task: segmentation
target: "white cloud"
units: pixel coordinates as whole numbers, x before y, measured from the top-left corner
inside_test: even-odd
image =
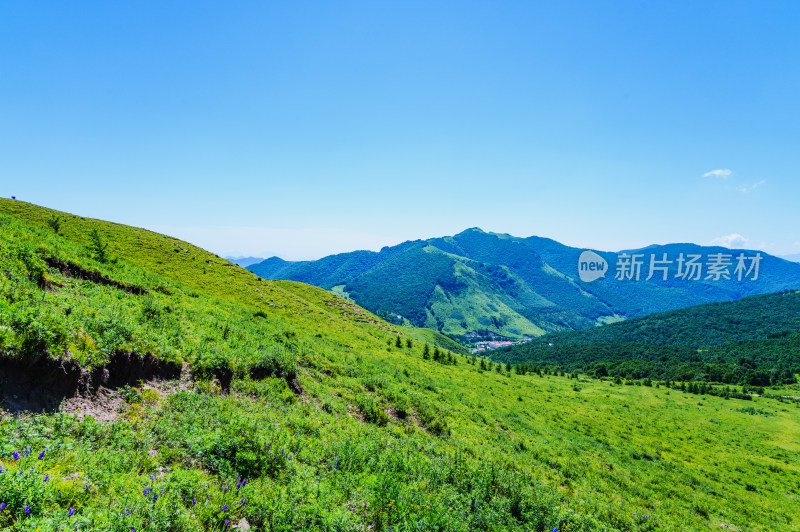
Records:
[[[766,180],[762,180],[748,186],[744,185],[737,187],[737,190],[741,192],[746,193],[750,192],[763,185],[766,183]]]
[[[722,179],[728,178],[733,172],[729,169],[717,169],[705,173],[703,176],[704,178],[709,177],[714,177]]]
[[[732,234],[723,236],[711,240],[709,245],[720,246],[730,248],[744,248],[749,241],[750,240],[737,233]]]

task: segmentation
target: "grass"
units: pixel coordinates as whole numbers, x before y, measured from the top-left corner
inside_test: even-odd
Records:
[[[0,422],[0,527],[19,530],[228,530],[242,518],[257,530],[651,530],[702,530],[728,526],[738,530],[800,530],[800,407],[762,396],[751,401],[682,393],[663,386],[626,386],[596,379],[509,374],[493,365],[487,372],[435,332],[391,326],[334,294],[296,282],[268,282],[186,243],[136,229],[63,215],[58,235],[45,221],[58,213],[4,199],[0,201],[2,249],[0,313],[5,357],[51,356],[99,367],[118,349],[188,364],[196,377],[185,391],[132,387],[119,390],[125,401],[117,421],[101,423],[57,412],[6,414]],[[37,262],[51,255],[125,283],[148,289],[145,296],[66,276]],[[455,352],[455,366],[422,358],[425,343]],[[88,235],[96,227],[107,245],[108,262],[97,262]],[[222,364],[234,373],[228,391],[222,391],[208,372]],[[287,374],[293,372],[303,391],[292,390]],[[785,395],[800,396],[797,386],[780,391]]]

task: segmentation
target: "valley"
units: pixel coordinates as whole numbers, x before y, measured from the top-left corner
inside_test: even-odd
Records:
[[[291,281],[268,281],[183,241],[134,228],[70,215],[11,200],[0,200],[0,341],[0,408],[0,527],[16,530],[223,530],[248,527],[254,530],[648,530],[667,529],[790,530],[799,528],[800,454],[800,384],[769,384],[759,394],[737,383],[696,388],[694,383],[612,377],[555,363],[509,365],[470,355],[465,348],[437,331],[388,323],[350,301],[314,286]],[[788,326],[793,314],[789,306],[775,326]],[[756,299],[747,309],[782,307]],[[790,340],[791,336],[768,337],[759,342]],[[643,327],[633,320],[616,325]]]

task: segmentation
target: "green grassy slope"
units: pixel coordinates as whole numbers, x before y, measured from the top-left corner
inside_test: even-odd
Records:
[[[119,420],[104,424],[59,413],[2,415],[0,427],[0,526],[17,530],[228,530],[243,517],[257,530],[656,530],[680,530],[727,526],[740,530],[798,530],[800,475],[800,408],[768,399],[746,401],[692,397],[662,388],[619,387],[607,382],[484,371],[475,360],[461,355],[424,358],[424,345],[441,352],[448,341],[434,332],[390,326],[353,304],[326,291],[296,282],[267,282],[183,242],[137,229],[64,215],[59,236],[45,222],[58,212],[0,199],[0,338],[5,359],[56,357],[98,367],[117,351],[149,352],[211,372],[223,365],[234,373],[226,394],[200,372],[185,390],[122,388]],[[144,287],[147,295],[69,276],[43,262],[42,256],[69,261],[131,287]],[[95,228],[103,235],[111,261],[97,262],[86,235]],[[286,376],[293,372],[302,389],[292,389]],[[800,390],[785,388],[785,395],[800,395]]]

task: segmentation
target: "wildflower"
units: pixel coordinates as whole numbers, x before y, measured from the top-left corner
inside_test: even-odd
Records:
[[[0,511],[3,511],[5,509],[6,505],[6,504],[7,503],[4,502],[0,503]]]
[[[15,451],[11,453],[13,454],[12,455],[16,462],[17,461],[21,458],[20,457],[19,452]]]
[[[143,496],[147,496],[148,492],[149,494],[150,488],[145,488],[142,493],[143,493]]]
[[[44,450],[39,453],[38,459],[41,460],[44,458],[45,452]]]
[[[195,506],[196,504],[196,498],[193,498],[192,501],[192,506]]]
[[[228,509],[228,505],[226,504],[227,505],[223,505],[222,510],[223,511],[227,510]]]
[[[128,516],[130,515],[130,513],[129,509],[125,508],[125,515]]]
[[[44,477],[44,481],[48,481],[49,479],[49,474],[45,474]]]
[[[68,512],[68,517],[72,517],[70,516],[74,515],[75,511],[74,507],[71,507]]]
[[[23,508],[24,512],[26,515],[30,513],[30,507],[29,505],[25,505]]]

